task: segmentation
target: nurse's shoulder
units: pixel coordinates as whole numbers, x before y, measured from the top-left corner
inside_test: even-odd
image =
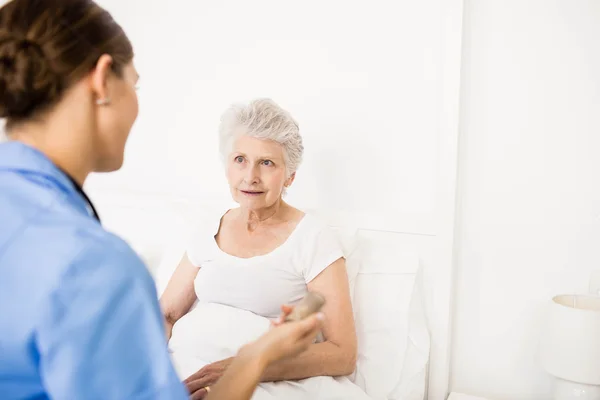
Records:
[[[1,286],[6,288],[0,296],[0,300],[6,300],[10,297],[20,305],[20,313],[35,315],[41,303],[47,301],[49,295],[64,285],[66,278],[93,276],[99,285],[109,288],[113,286],[120,280],[137,280],[147,290],[155,290],[151,277],[142,261],[126,242],[106,230],[83,210],[73,204],[73,198],[56,191],[44,188],[43,182],[21,181],[20,185],[11,185],[11,190],[0,193],[0,226],[0,273],[3,277]],[[21,288],[14,292],[8,288]],[[23,282],[27,282],[27,287],[23,286]],[[25,195],[35,193],[31,196]]]
[[[61,230],[67,239],[67,243],[73,255],[70,262],[64,266],[63,277],[73,274],[85,276],[93,276],[97,279],[103,279],[107,285],[114,285],[119,280],[133,281],[138,280],[148,289],[154,290],[154,283],[143,261],[125,240],[103,228],[93,220],[84,219],[74,224],[66,224]]]
[[[164,329],[154,282],[140,258],[126,242],[117,236],[104,230],[96,223],[90,225],[82,221],[77,230],[69,233],[73,246],[78,248],[78,252],[66,262],[58,286],[52,287],[40,308],[35,330],[36,346],[45,367],[43,374],[48,382],[48,391],[58,398],[137,398],[143,394],[145,398],[186,399],[186,393],[170,362],[165,339]],[[106,388],[105,382],[119,382]],[[70,371],[65,382],[65,375],[59,371]]]
[[[44,286],[58,281],[66,274],[73,273],[75,269],[81,272],[86,271],[90,273],[101,267],[104,274],[110,272],[116,276],[135,275],[143,279],[149,278],[147,270],[142,261],[127,243],[117,236],[107,231],[94,219],[73,204],[73,198],[65,197],[58,193],[41,192],[37,197],[22,198],[18,206],[13,202],[7,221],[10,226],[3,229],[0,236],[6,236],[0,242],[6,244],[3,265],[18,265],[22,272],[34,277]],[[32,183],[24,186],[38,186]]]

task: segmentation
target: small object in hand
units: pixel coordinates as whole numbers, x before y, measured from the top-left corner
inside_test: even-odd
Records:
[[[285,319],[286,322],[299,321],[317,312],[322,308],[325,303],[325,298],[321,295],[317,293],[312,292],[308,292],[306,296],[294,307],[292,311]]]

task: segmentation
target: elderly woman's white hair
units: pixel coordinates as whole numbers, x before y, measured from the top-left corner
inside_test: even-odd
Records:
[[[284,150],[284,159],[288,176],[296,171],[302,160],[304,150],[298,124],[287,111],[282,108],[271,99],[257,99],[245,104],[235,104],[229,107],[222,115],[219,129],[220,143],[220,151],[224,161],[231,152],[234,140],[241,135],[262,139],[272,140],[282,145]]]

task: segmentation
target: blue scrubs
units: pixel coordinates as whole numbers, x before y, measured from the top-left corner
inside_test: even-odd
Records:
[[[124,241],[105,231],[91,215],[86,202],[68,177],[40,152],[19,142],[0,143],[0,399],[188,399],[187,392],[179,380],[171,364],[154,283],[141,260]]]

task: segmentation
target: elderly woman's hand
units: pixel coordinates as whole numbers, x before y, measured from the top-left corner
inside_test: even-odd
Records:
[[[211,387],[220,379],[233,360],[233,358],[228,358],[205,366],[198,371],[187,378],[184,382],[192,400],[201,400],[206,396]]]

